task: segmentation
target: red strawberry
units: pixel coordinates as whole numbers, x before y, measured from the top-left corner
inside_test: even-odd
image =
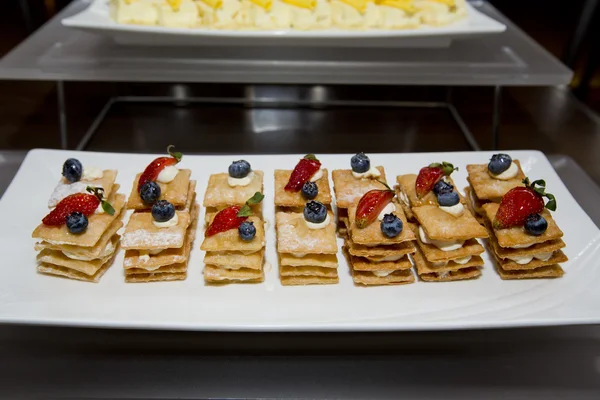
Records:
[[[224,209],[218,212],[210,225],[205,232],[205,236],[209,237],[228,230],[238,228],[252,213],[250,206],[259,203],[263,200],[264,196],[261,192],[256,192],[245,204],[244,206],[232,206]]]
[[[553,211],[556,209],[556,202],[555,197],[551,194],[545,193],[545,181],[541,180],[537,180],[530,184],[527,177],[523,182],[525,186],[516,187],[508,191],[503,197],[493,222],[494,228],[500,229],[523,225],[529,215],[541,213],[545,207]],[[543,196],[549,199],[548,203],[545,206]]]
[[[175,146],[171,145],[167,147],[167,151],[171,157],[160,157],[156,159],[149,164],[141,175],[139,180],[137,189],[139,194],[142,186],[146,183],[150,181],[155,181],[161,171],[166,167],[175,165],[180,162],[183,156],[182,153],[176,152],[171,152],[171,149]]]
[[[392,200],[395,195],[394,191],[389,188],[386,190],[372,190],[364,194],[357,205],[355,217],[356,224],[359,229],[364,228],[376,220],[379,214]]]
[[[444,176],[449,176],[454,170],[458,170],[458,168],[454,168],[452,164],[445,162],[440,163],[433,163],[428,166],[423,168],[420,170],[416,180],[415,190],[418,198],[421,198],[431,191],[436,183]]]
[[[102,200],[104,190],[100,188],[87,187],[87,191],[92,194],[82,193],[78,193],[68,196],[59,202],[55,208],[42,220],[43,224],[49,226],[59,226],[66,223],[66,217],[75,212],[79,212],[87,216],[92,215],[100,204],[102,204],[104,211],[111,215],[114,215],[115,210],[109,203]]]
[[[290,176],[290,178],[285,188],[286,191],[292,191],[296,192],[300,191],[303,185],[320,169],[321,165],[320,161],[316,158],[314,154],[309,154],[302,158],[295,167]]]

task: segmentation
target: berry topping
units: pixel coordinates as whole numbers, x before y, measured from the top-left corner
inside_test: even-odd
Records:
[[[59,226],[65,224],[67,216],[68,216],[75,212],[79,212],[86,216],[92,215],[95,212],[99,205],[102,205],[103,210],[110,215],[114,215],[115,211],[113,207],[107,202],[102,200],[104,192],[102,188],[87,187],[86,190],[91,194],[83,193],[78,193],[68,196],[59,202],[55,208],[42,220],[43,224],[49,226]]]
[[[488,169],[493,175],[498,175],[507,170],[510,166],[512,162],[512,158],[506,154],[498,153],[500,154],[494,154],[491,158],[488,164]]]
[[[245,160],[239,160],[235,161],[229,166],[228,171],[230,177],[238,179],[245,178],[251,171],[251,167],[250,163]]]
[[[389,238],[393,238],[398,236],[402,232],[403,228],[403,223],[396,215],[392,214],[385,214],[383,219],[380,224],[381,232],[382,230],[383,235]]]
[[[175,213],[175,208],[172,203],[165,200],[160,200],[155,202],[151,209],[152,216],[156,222],[166,222],[170,220],[174,217]]]
[[[239,234],[242,240],[246,241],[250,241],[255,238],[256,232],[256,227],[255,227],[253,222],[249,221],[245,221],[240,224],[240,225],[238,229]]]
[[[87,230],[88,225],[88,221],[87,217],[83,214],[79,212],[74,212],[66,217],[66,224],[69,231],[74,234],[78,234],[83,232]]]
[[[538,236],[542,234],[547,230],[548,226],[547,220],[539,214],[530,214],[526,219],[524,226],[525,230],[529,233],[533,235]]]
[[[302,193],[303,197],[309,200],[311,200],[317,197],[318,193],[318,188],[315,182],[310,182],[310,181],[303,184],[302,189]]]
[[[454,191],[454,187],[452,184],[448,183],[442,179],[435,184],[433,188],[433,192],[438,196],[442,193],[447,193],[452,192]]]
[[[287,191],[291,191],[296,192],[300,191],[305,182],[309,181],[314,174],[320,169],[321,165],[320,161],[316,158],[314,154],[308,154],[298,162],[291,174],[288,182],[284,189]]]
[[[355,219],[357,227],[361,229],[364,228],[376,220],[381,211],[390,203],[395,195],[394,191],[389,188],[385,190],[372,190],[364,194],[357,205]],[[382,181],[381,183],[387,187]]]
[[[541,213],[544,207],[555,212],[556,208],[556,200],[553,195],[545,192],[545,180],[539,180],[535,181],[530,184],[529,179],[525,178],[523,182],[525,186],[516,187],[508,191],[503,197],[493,222],[494,228],[500,229],[523,225],[530,214],[536,214]],[[544,205],[544,197],[548,198],[548,202]]]
[[[72,158],[68,158],[63,165],[62,174],[68,181],[72,183],[80,180],[83,172],[83,166],[79,160]]]
[[[460,199],[458,193],[453,191],[451,192],[447,192],[439,194],[437,197],[438,202],[440,206],[446,207],[450,207],[455,205],[459,203]]]
[[[311,201],[306,204],[303,212],[305,220],[312,223],[322,223],[327,217],[327,208],[321,203],[317,201]]]
[[[137,189],[139,194],[143,185],[147,182],[156,180],[160,172],[166,167],[175,165],[180,162],[183,156],[182,153],[176,152],[172,152],[171,149],[175,147],[172,145],[167,146],[167,151],[171,157],[160,157],[156,159],[149,164],[141,175],[139,180]]]
[[[436,183],[441,180],[443,176],[448,176],[455,170],[459,169],[454,167],[451,163],[443,162],[441,163],[433,163],[428,166],[421,169],[417,177],[415,186],[417,197],[421,198],[431,191]]]
[[[143,202],[147,204],[153,204],[158,200],[161,195],[161,191],[160,187],[156,182],[152,181],[147,181],[141,188],[140,192],[140,196]]]
[[[359,173],[363,173],[367,172],[370,168],[370,161],[369,157],[362,152],[355,154],[351,159],[351,167],[354,172]]]
[[[264,197],[263,193],[257,192],[243,205],[245,206],[232,206],[219,211],[215,216],[212,222],[206,230],[205,234],[206,238],[231,229],[239,228],[242,223],[252,214],[252,210],[250,206],[260,203]]]

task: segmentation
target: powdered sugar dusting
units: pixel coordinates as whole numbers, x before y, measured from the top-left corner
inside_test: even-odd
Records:
[[[144,229],[138,229],[138,230],[127,232],[123,235],[121,242],[122,247],[127,248],[139,248],[141,249],[163,247],[161,248],[177,248],[182,246],[184,238],[184,235],[180,232],[175,232],[166,230],[158,232],[150,232]]]
[[[278,227],[278,246],[280,252],[306,252],[315,251],[319,248],[322,241],[318,235],[306,235],[302,234],[302,228],[297,225],[299,224],[290,223],[283,224]],[[300,223],[304,222],[299,220]],[[304,229],[308,229],[306,226]]]
[[[59,202],[68,196],[73,194],[80,193],[86,193],[86,188],[91,183],[82,181],[71,183],[66,183],[61,179],[58,184],[55,188],[48,202],[48,207],[51,208],[55,207]],[[101,187],[103,186],[95,184],[96,187]]]

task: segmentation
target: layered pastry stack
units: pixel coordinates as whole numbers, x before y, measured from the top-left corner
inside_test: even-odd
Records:
[[[275,170],[275,192],[277,247],[280,266],[279,271],[282,285],[333,284],[339,282],[337,253],[336,226],[331,208],[332,200],[327,170],[323,168],[320,161],[313,155],[309,154],[299,161],[293,170]]]
[[[508,191],[503,197],[500,204],[489,202],[482,205],[485,225],[490,234],[488,245],[497,262],[497,271],[502,279],[553,278],[562,276],[564,272],[559,263],[565,262],[569,259],[560,249],[564,248],[565,244],[562,239],[563,233],[557,225],[550,212],[556,209],[556,201],[552,195],[545,193],[545,181],[537,181],[530,183],[526,178],[523,184]],[[545,205],[542,197],[548,197],[549,201]]]
[[[151,162],[142,173],[136,176],[128,202],[128,208],[135,210],[128,221],[122,240],[122,246],[126,251],[124,260],[125,280],[132,283],[185,280],[187,276],[188,262],[196,231],[199,208],[195,201],[196,195],[196,181],[190,180],[191,173],[190,169],[180,169],[176,167],[182,157],[181,153],[171,153],[171,145],[168,150],[170,156],[158,158]]]
[[[454,168],[450,163],[435,163],[421,169],[418,175],[408,174],[397,177],[397,192],[402,202],[402,206],[416,223],[411,225],[411,229],[417,238],[417,250],[413,256],[418,275],[424,281],[451,281],[475,278],[481,275],[480,269],[484,263],[480,255],[484,252],[484,247],[475,239],[488,237],[487,232],[477,221],[465,205],[465,200],[455,189],[450,176]]]
[[[204,277],[206,282],[212,284],[239,283],[258,283],[264,281],[264,263],[265,231],[262,210],[263,172],[252,170],[250,163],[244,160],[238,160],[229,165],[228,173],[214,174],[210,176],[204,200],[207,227],[201,249],[205,251],[204,264]]]
[[[424,26],[441,26],[450,24],[467,16],[465,0],[110,0],[110,15],[119,23],[127,24],[156,25],[178,28],[195,28],[268,30],[279,29],[318,30],[336,28],[357,30],[374,29],[415,29]]]
[[[471,164],[466,166],[468,174],[467,178],[469,185],[464,189],[468,201],[467,203],[478,221],[483,224],[485,213],[482,207],[483,204],[493,202],[499,204],[503,196],[511,189],[518,186],[522,186],[522,182],[525,177],[525,175],[518,160],[513,160],[508,154],[494,154],[488,164]]]
[[[351,169],[332,171],[338,216],[338,234],[345,239],[344,249],[350,266],[355,283],[365,285],[380,285],[409,283],[414,281],[414,276],[410,270],[412,266],[407,255],[416,251],[413,244],[414,236],[410,230],[406,228],[406,217],[396,202],[392,202],[393,193],[387,189],[384,167],[372,167],[368,156],[363,153],[359,153],[351,158],[350,163]],[[390,217],[390,227],[401,226],[397,236],[387,237],[381,229],[381,222],[377,220],[362,228],[358,227],[356,223],[356,213],[357,205],[364,195],[372,191],[376,194],[381,194],[382,200],[378,206],[386,210],[379,212],[382,220],[387,212],[397,217],[400,222]]]
[[[32,234],[33,238],[40,240],[35,246],[36,251],[40,252],[37,257],[38,265],[37,269],[40,273],[89,282],[98,282],[111,265],[118,250],[120,236],[116,233],[123,225],[121,218],[125,203],[125,196],[117,193],[119,186],[115,182],[117,170],[100,170],[96,168],[83,168],[81,162],[75,159],[68,159],[63,166],[63,176],[51,196],[48,206],[52,209]]]

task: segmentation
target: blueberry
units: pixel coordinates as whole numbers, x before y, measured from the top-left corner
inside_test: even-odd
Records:
[[[245,160],[233,161],[228,170],[230,177],[239,179],[244,178],[251,172],[251,167],[250,163]]]
[[[156,182],[152,181],[148,181],[141,187],[140,192],[140,196],[143,202],[147,204],[153,204],[158,200],[161,195],[161,191],[160,187]]]
[[[304,198],[311,200],[315,198],[318,194],[318,188],[315,182],[309,182],[311,181],[304,183],[303,187],[302,188],[302,194]]]
[[[327,209],[322,203],[315,201],[311,201],[306,204],[303,213],[304,217],[308,222],[315,223],[320,223],[326,220],[327,214]]]
[[[245,221],[239,226],[238,231],[240,236],[242,240],[246,241],[250,241],[255,237],[256,233],[256,229],[253,223],[254,222]]]
[[[542,234],[547,230],[548,224],[545,218],[544,218],[539,214],[532,214],[527,217],[524,226],[525,230],[529,233],[533,235],[538,236]]]
[[[443,180],[440,180],[434,185],[433,190],[436,195],[440,195],[442,193],[448,193],[453,191],[454,189],[453,185],[452,185],[448,183]]]
[[[459,203],[460,199],[458,193],[453,191],[453,192],[442,193],[437,196],[437,199],[440,206],[448,207],[453,206]]]
[[[66,224],[69,231],[74,234],[78,234],[83,232],[87,230],[88,225],[88,221],[87,217],[83,214],[79,212],[74,212],[66,217]]]
[[[175,207],[169,202],[165,200],[159,200],[153,205],[151,213],[155,221],[160,222],[165,222],[170,220],[174,217],[175,213]]]
[[[403,223],[396,215],[392,214],[385,214],[383,219],[380,224],[380,228],[385,237],[392,238],[397,237],[401,233],[403,229]]]
[[[359,173],[363,173],[367,172],[370,168],[370,161],[369,157],[362,152],[355,154],[351,159],[351,167],[354,172]]]
[[[63,165],[62,175],[70,182],[76,182],[80,180],[83,172],[83,167],[80,161],[71,157],[70,159],[67,159]]]
[[[512,163],[512,159],[509,155],[500,153],[498,154],[494,154],[491,159],[488,165],[488,169],[492,174],[496,175],[500,174],[508,169]]]

